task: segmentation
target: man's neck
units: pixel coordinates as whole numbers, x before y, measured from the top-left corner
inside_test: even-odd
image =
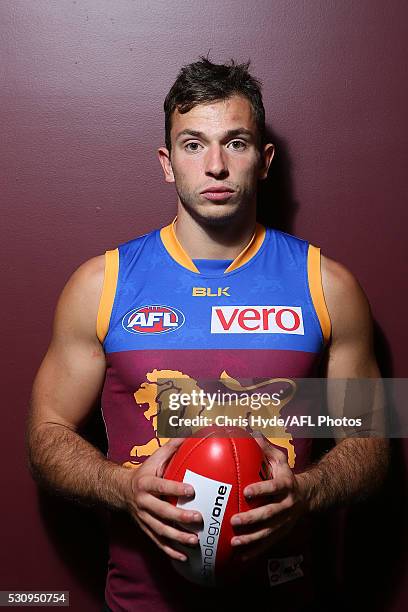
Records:
[[[246,219],[244,223],[239,223],[232,221],[225,225],[220,226],[202,225],[184,211],[179,211],[174,227],[176,236],[181,245],[191,259],[220,259],[224,260],[235,259],[250,241],[255,231],[256,223],[255,214],[253,219]]]

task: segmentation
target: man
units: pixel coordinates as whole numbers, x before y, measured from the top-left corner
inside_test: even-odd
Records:
[[[304,378],[317,375],[323,362],[327,378],[372,378],[380,376],[373,352],[369,305],[353,274],[304,241],[256,224],[257,181],[265,179],[274,154],[273,144],[265,142],[265,118],[259,82],[248,73],[248,65],[217,65],[204,58],[183,68],[165,100],[166,145],[157,150],[166,182],[175,183],[177,194],[177,216],[173,223],[85,263],[75,272],[63,291],[56,310],[53,339],[35,381],[28,436],[31,467],[37,478],[60,493],[113,507],[110,534],[110,559],[106,591],[107,610],[177,610],[206,607],[209,598],[218,598],[185,582],[172,569],[169,560],[187,560],[179,545],[196,546],[201,514],[172,506],[162,496],[193,496],[192,487],[162,478],[164,467],[181,442],[173,439],[161,446],[157,431],[157,396],[160,377],[171,376],[192,380],[222,377],[223,373],[238,381],[249,377],[264,380],[274,377]],[[306,524],[310,514],[367,495],[382,479],[387,466],[387,443],[379,438],[343,439],[315,465],[311,465],[311,444],[300,439],[283,449],[260,440],[272,466],[272,478],[249,487],[247,496],[272,495],[263,507],[231,518],[237,530],[232,542],[246,569],[245,580],[233,588],[236,609],[248,591],[253,604],[270,596],[274,610],[310,609],[313,593]],[[103,386],[102,406],[109,443],[108,459],[81,437],[80,430]],[[261,308],[267,314],[254,332]],[[232,605],[232,592],[225,592],[225,601]],[[295,323],[300,325],[298,333],[290,333]],[[234,320],[230,306],[240,313]],[[288,579],[288,567],[296,568]]]

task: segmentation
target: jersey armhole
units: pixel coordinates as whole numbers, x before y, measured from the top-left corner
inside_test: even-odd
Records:
[[[307,260],[307,267],[309,288],[312,300],[317,316],[319,320],[322,333],[325,344],[329,342],[331,334],[331,322],[323,291],[321,272],[321,253],[319,248],[309,244]]]
[[[101,297],[98,309],[97,320],[97,336],[102,345],[107,335],[109,327],[111,315],[115,297],[119,270],[119,249],[116,249],[105,252],[105,267],[104,278]]]

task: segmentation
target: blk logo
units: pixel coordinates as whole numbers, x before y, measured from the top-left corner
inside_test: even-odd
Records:
[[[219,297],[224,295],[226,296],[230,296],[230,293],[227,291],[231,288],[227,287],[219,287],[213,290],[208,287],[193,287],[192,291],[192,295],[196,297]]]

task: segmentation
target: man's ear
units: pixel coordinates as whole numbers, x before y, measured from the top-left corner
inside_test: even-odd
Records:
[[[165,181],[171,183],[175,182],[172,166],[170,158],[170,153],[166,147],[163,146],[158,148],[157,152],[159,159],[161,165],[164,173]]]
[[[271,143],[267,143],[269,144],[264,145],[261,155],[261,159],[259,173],[258,179],[262,180],[266,179],[268,174],[269,168],[275,153],[275,146]]]

